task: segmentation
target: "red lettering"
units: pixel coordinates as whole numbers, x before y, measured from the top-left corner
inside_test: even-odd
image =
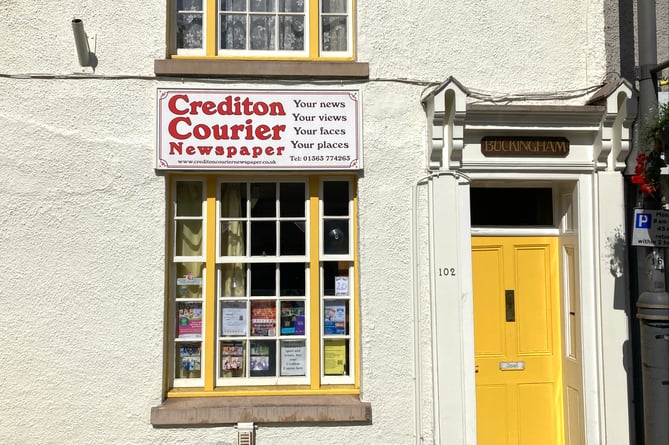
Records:
[[[169,110],[173,113],[178,115],[182,115],[187,113],[189,111],[186,109],[181,109],[177,108],[177,101],[182,100],[183,100],[188,103],[189,99],[187,95],[175,95],[169,100],[168,105]]]
[[[194,126],[193,129],[193,133],[192,133],[195,138],[203,140],[209,138],[211,134],[211,129],[207,126],[203,124],[199,124]]]
[[[180,156],[182,153],[183,146],[183,142],[177,142],[179,143],[171,142],[170,143],[170,155],[175,155],[175,151],[176,153],[177,151]]]
[[[284,131],[285,131],[286,127],[285,125],[274,125],[276,126],[272,127],[273,133],[272,140],[278,140],[281,138],[280,133]]]
[[[216,104],[210,101],[208,101],[203,103],[202,110],[205,113],[203,114],[212,115],[216,113]]]
[[[172,119],[168,126],[168,131],[170,135],[176,139],[186,139],[190,137],[192,133],[188,132],[183,134],[179,133],[177,126],[179,123],[183,122],[189,126],[191,125],[191,120],[187,117],[179,117]]]

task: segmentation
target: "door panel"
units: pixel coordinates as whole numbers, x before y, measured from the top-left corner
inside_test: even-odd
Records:
[[[560,359],[559,304],[557,250],[557,237],[473,237],[473,257],[474,320],[477,398],[477,425],[479,445],[519,444],[536,445],[563,444],[562,396]]]
[[[505,411],[507,406],[511,403],[506,385],[486,385],[477,390],[477,394],[476,398],[477,404],[477,416],[481,416],[487,419],[486,428],[482,431],[478,431],[478,444],[495,443],[501,444],[510,443],[500,439],[508,435],[510,429],[508,424],[509,420],[508,416],[498,415]]]
[[[583,386],[581,348],[581,332],[580,299],[578,287],[576,241],[565,237],[562,241],[562,261],[563,277],[562,281],[564,325],[563,336],[564,352],[562,362],[562,369],[565,404],[565,423],[567,443],[571,445],[585,444],[584,414],[583,405]]]

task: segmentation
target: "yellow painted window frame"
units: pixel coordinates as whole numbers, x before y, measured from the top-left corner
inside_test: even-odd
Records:
[[[204,329],[202,340],[204,344],[203,361],[208,364],[203,371],[204,387],[170,387],[172,368],[174,362],[173,347],[167,348],[165,356],[165,370],[166,394],[168,398],[239,396],[299,395],[358,395],[360,391],[360,344],[360,311],[355,309],[353,321],[355,334],[351,340],[355,360],[351,368],[354,384],[321,384],[321,339],[322,329],[319,322],[321,313],[320,270],[320,217],[321,183],[325,180],[348,180],[352,188],[352,206],[353,264],[354,284],[351,304],[359,309],[358,220],[358,207],[357,180],[356,176],[308,175],[310,220],[309,218],[310,316],[313,323],[309,334],[310,346],[310,385],[255,386],[216,387],[215,367],[210,362],[215,362],[216,346],[216,302],[215,273],[208,272],[216,270],[217,265],[216,261],[217,187],[219,175],[167,175],[168,187],[169,224],[167,231],[168,250],[167,269],[171,274],[173,254],[172,250],[174,233],[171,229],[174,218],[173,192],[176,181],[201,180],[205,187],[205,267],[206,273],[203,303],[206,308],[203,321]],[[167,344],[173,343],[174,339],[169,333],[173,332],[174,314],[168,311],[167,322]],[[168,276],[166,298],[168,308],[172,308],[171,281]]]
[[[309,15],[309,53],[307,57],[281,56],[232,56],[218,55],[216,33],[209,30],[217,30],[218,10],[218,0],[205,0],[204,45],[205,55],[180,55],[176,54],[174,34],[176,31],[174,23],[174,6],[176,0],[172,0],[169,16],[171,17],[168,29],[170,37],[167,41],[172,42],[170,46],[174,46],[171,50],[173,59],[226,59],[249,60],[277,60],[288,61],[292,60],[349,61],[354,61],[356,53],[356,0],[351,0],[350,22],[351,32],[351,56],[340,57],[320,56],[320,27],[319,14],[320,0],[304,0],[310,2]],[[311,32],[315,28],[317,32]]]

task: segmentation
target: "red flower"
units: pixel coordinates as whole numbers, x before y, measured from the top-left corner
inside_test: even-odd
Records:
[[[658,150],[654,150],[646,153],[640,153],[637,157],[637,163],[634,174],[631,179],[632,183],[640,186],[641,192],[646,195],[652,195],[659,191],[660,175],[661,169],[666,165]]]

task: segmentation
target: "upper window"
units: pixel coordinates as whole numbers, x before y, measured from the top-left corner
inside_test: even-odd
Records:
[[[174,0],[172,47],[173,54],[178,55],[262,58],[298,58],[309,59],[332,58],[352,58],[353,35],[352,0]]]
[[[288,177],[273,179],[211,176],[207,178],[183,177],[172,181],[171,220],[170,303],[171,387],[181,391],[221,391],[245,388],[272,385],[291,391],[291,386],[317,390],[324,385],[341,384],[356,388],[356,325],[354,232],[354,181],[346,178]]]

